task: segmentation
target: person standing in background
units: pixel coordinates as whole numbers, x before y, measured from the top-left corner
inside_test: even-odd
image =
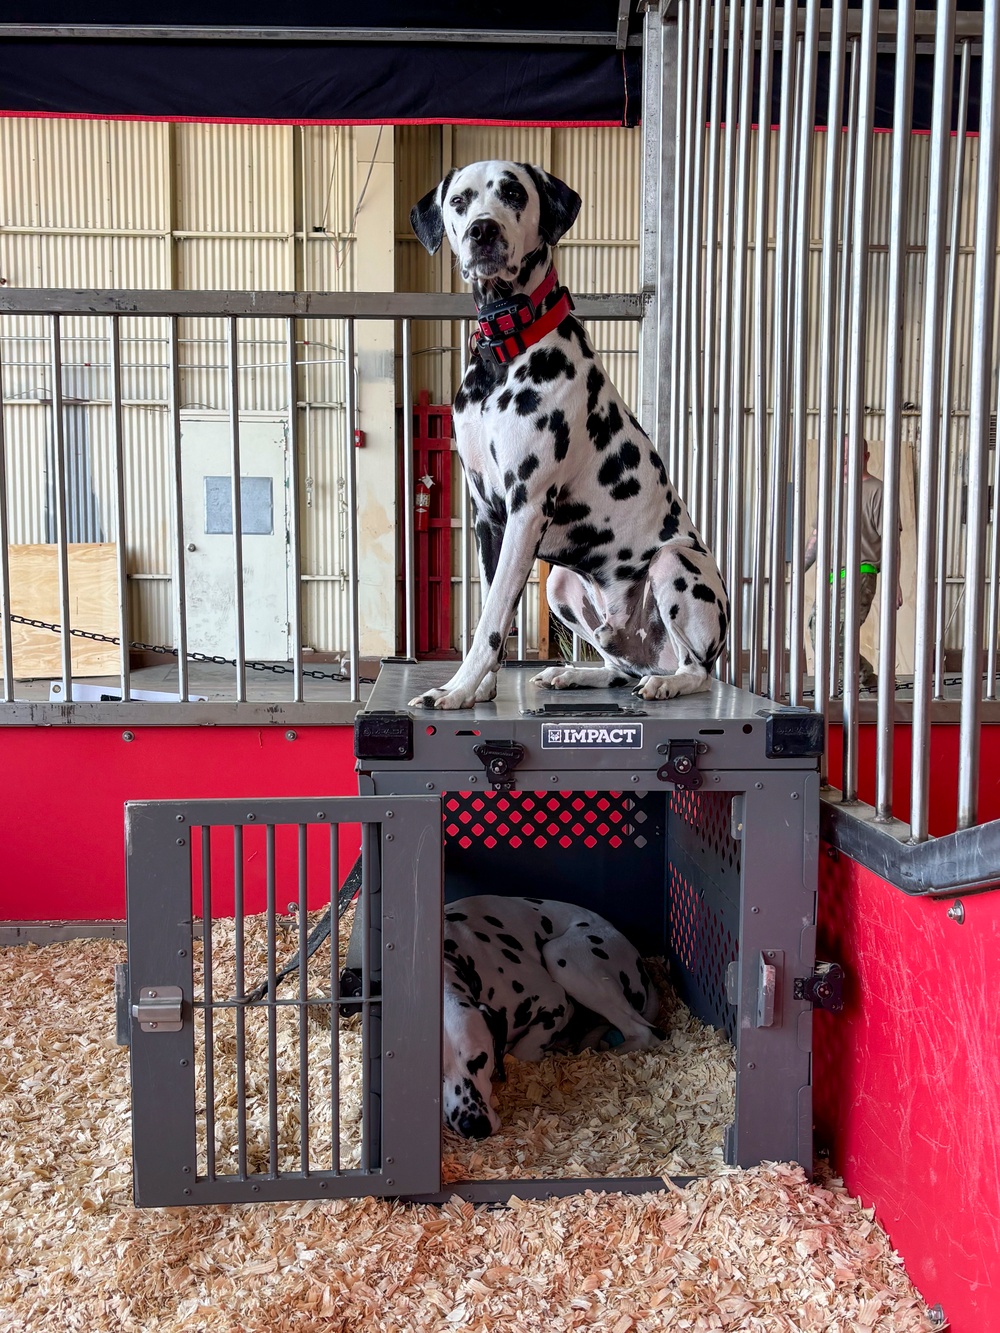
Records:
[[[863,447],[860,529],[860,573],[858,599],[859,630],[868,616],[875,598],[881,562],[883,482],[868,471],[869,443],[865,441]],[[860,655],[860,688],[875,691],[879,682],[872,664],[864,655]],[[815,524],[805,550],[804,568],[808,570],[816,562],[817,544],[817,530]],[[846,598],[842,595],[839,602],[839,625],[837,657],[843,659],[843,633]],[[810,639],[815,652],[815,630],[816,608],[814,602],[809,621]],[[897,582],[897,609],[903,604],[901,585]],[[845,440],[844,482],[846,487],[847,472],[846,444]],[[840,569],[841,580],[846,579],[846,570]]]

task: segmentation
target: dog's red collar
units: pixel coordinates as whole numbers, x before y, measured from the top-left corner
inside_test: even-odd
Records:
[[[556,286],[558,280],[554,266],[531,295],[517,294],[506,300],[493,301],[477,309],[478,327],[470,337],[470,352],[476,356],[488,351],[498,365],[506,365],[557,327],[572,312],[573,304],[568,290],[563,288],[558,299],[551,309],[543,315],[539,314],[542,303]]]

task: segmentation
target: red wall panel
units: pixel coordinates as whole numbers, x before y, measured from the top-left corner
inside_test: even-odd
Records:
[[[7,727],[0,735],[0,921],[124,919],[125,912],[124,865],[124,804],[129,800],[252,797],[357,795],[352,731],[349,727],[298,728],[296,740],[287,741],[284,728],[212,727],[135,728],[133,741],[123,741],[120,727]],[[347,839],[341,850],[341,865],[354,859]]]
[[[938,724],[931,728],[928,813],[930,834],[936,837],[955,831],[957,822],[957,797],[960,726]],[[981,728],[980,755],[979,818],[981,822],[1000,818],[1000,725],[986,725]],[[893,764],[893,814],[908,824],[911,785],[912,729],[908,724],[894,727]],[[868,804],[875,804],[876,744],[876,727],[872,724],[859,727],[859,798]],[[840,786],[843,764],[842,730],[831,727],[828,761],[830,782],[836,787]]]
[[[953,900],[912,899],[845,857],[821,857],[820,957],[843,963],[849,980],[844,1014],[816,1013],[814,1070],[817,1143],[831,1145],[834,1164],[851,1190],[873,1206],[918,1288],[930,1304],[941,1303],[953,1333],[982,1333],[1000,1329],[1000,1011],[996,995],[1000,964],[1000,889],[964,898],[965,922],[960,926],[945,915]]]

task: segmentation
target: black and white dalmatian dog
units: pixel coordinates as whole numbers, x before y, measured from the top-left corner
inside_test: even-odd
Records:
[[[492,1081],[503,1078],[503,1058],[505,1051],[522,1060],[539,1061],[548,1051],[587,1049],[603,1044],[624,1052],[652,1047],[664,1038],[652,1024],[660,1000],[635,949],[610,923],[592,912],[567,903],[528,898],[484,895],[461,899],[446,907],[444,941],[443,1068],[443,1106],[445,1123],[464,1137],[482,1139],[501,1127],[492,1102]]]
[[[493,698],[509,626],[536,555],[553,566],[546,590],[551,612],[599,651],[604,667],[547,667],[533,681],[557,689],[632,683],[645,700],[665,699],[704,690],[727,633],[729,606],[724,582],[654,448],[610,382],[554,271],[552,247],[576,219],[582,200],[571,188],[538,167],[492,160],[453,170],[411,210],[411,224],[419,240],[434,254],[447,236],[464,279],[471,282],[481,321],[467,373],[454,401],[456,441],[471,493],[483,584],[483,611],[468,655],[447,684],[415,698],[410,705],[459,710]]]

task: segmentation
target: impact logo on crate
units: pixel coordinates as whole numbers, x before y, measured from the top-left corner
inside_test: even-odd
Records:
[[[543,724],[541,738],[542,748],[629,749],[642,748],[643,726],[641,722],[603,723]]]

